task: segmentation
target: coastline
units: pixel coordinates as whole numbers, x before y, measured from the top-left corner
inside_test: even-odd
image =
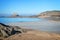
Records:
[[[44,31],[35,30],[35,29],[26,29],[26,28],[22,28],[21,26],[4,25],[6,24],[0,23],[0,27],[2,28],[0,30],[3,35],[2,35],[2,38],[0,37],[0,40],[60,40],[60,34],[56,34],[56,33],[49,33],[49,32],[44,32]],[[10,32],[14,34],[10,34]],[[10,34],[9,36],[8,34]],[[4,38],[5,36],[6,38]],[[6,32],[6,31],[8,31]],[[1,30],[2,30],[2,31]],[[10,31],[9,30],[10,30]],[[8,33],[7,32],[8,32]],[[5,33],[6,33],[6,34]],[[15,33],[16,33],[16,34]],[[6,34],[7,34],[7,35]],[[8,36],[7,35],[8,35]],[[7,36],[7,37],[6,37]]]
[[[52,22],[52,24],[48,22],[44,23],[45,22],[15,22],[13,23],[5,23],[8,25],[15,26],[19,26],[23,28],[32,29],[43,31],[47,32],[58,33],[60,34],[59,28],[60,26],[60,22]],[[48,24],[48,25],[47,26],[47,24]],[[57,25],[58,25],[58,26],[57,27]]]

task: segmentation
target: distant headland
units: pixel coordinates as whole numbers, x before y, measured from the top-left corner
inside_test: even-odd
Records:
[[[56,10],[52,10],[54,11],[46,11],[36,15],[28,16],[22,16],[16,13],[14,13],[10,16],[0,16],[0,18],[44,18],[51,17],[55,17],[59,18],[60,16],[60,11]]]

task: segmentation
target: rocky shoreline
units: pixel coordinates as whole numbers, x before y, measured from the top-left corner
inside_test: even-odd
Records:
[[[0,23],[0,40],[3,38],[6,38],[12,35],[16,34],[23,33],[25,30],[17,26],[11,26]]]
[[[35,30],[29,29],[19,28],[21,27],[15,26],[11,26],[0,23],[0,40],[60,40],[60,35],[59,34],[51,33],[44,32]]]

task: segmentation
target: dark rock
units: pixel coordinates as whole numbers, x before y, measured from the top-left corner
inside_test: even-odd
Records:
[[[2,23],[0,23],[0,37],[6,38],[12,35],[20,33],[23,33],[23,29],[17,26],[9,26]]]

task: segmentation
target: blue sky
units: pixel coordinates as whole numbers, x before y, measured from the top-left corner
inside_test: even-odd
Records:
[[[45,11],[54,10],[60,10],[60,0],[0,0],[0,14],[5,14],[3,15],[8,14],[9,15],[15,12],[21,15],[35,15]]]

